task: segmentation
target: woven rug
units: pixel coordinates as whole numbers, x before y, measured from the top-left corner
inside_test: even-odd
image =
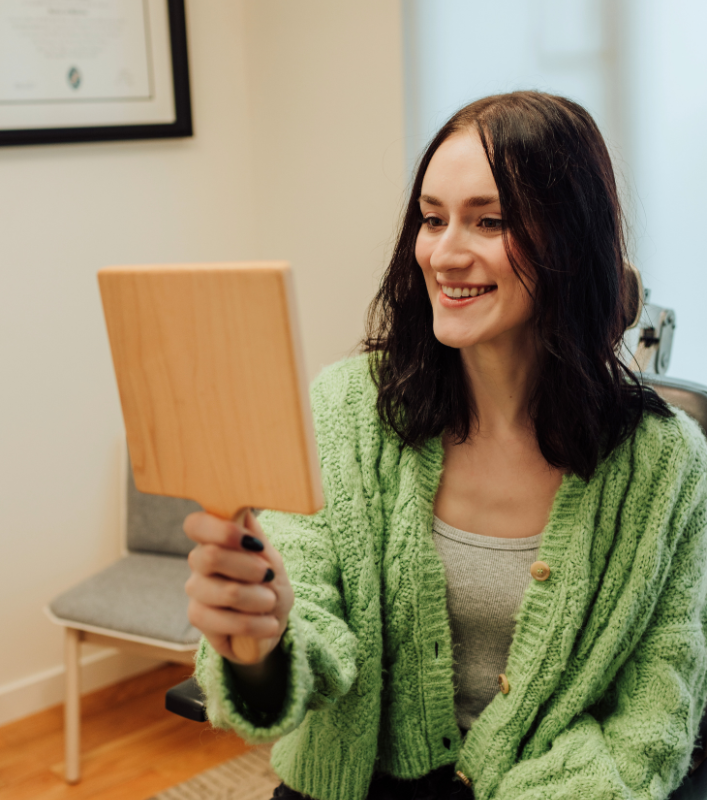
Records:
[[[206,771],[185,782],[153,796],[148,800],[271,800],[274,788],[281,782],[269,766],[270,744],[253,748],[245,754]]]

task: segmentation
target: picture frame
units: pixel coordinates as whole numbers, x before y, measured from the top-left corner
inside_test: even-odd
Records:
[[[187,42],[185,0],[26,0],[1,0],[0,5],[0,146],[72,143],[186,137],[193,135]]]

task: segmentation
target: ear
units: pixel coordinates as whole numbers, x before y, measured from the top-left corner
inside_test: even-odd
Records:
[[[640,272],[636,266],[625,260],[623,266],[623,288],[625,327],[626,331],[638,324],[641,314],[644,302],[644,289]]]

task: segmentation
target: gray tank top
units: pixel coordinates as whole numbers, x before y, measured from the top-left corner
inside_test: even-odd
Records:
[[[433,527],[433,539],[445,568],[447,583],[447,600],[454,648],[455,702],[457,722],[461,728],[468,729],[499,690],[498,675],[504,672],[515,626],[515,617],[531,578],[530,567],[537,558],[542,533],[532,537],[516,539],[489,537],[464,531],[451,527],[435,516]]]

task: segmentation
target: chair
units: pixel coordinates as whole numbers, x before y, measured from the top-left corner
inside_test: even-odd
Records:
[[[654,389],[664,400],[681,409],[698,422],[707,436],[707,387],[696,383],[652,374],[643,376],[643,382]]]
[[[651,387],[666,401],[680,408],[699,423],[707,436],[707,387],[687,381],[652,374],[643,376],[643,382]],[[678,789],[670,796],[670,800],[707,800],[707,769],[704,765],[707,755],[707,712],[701,719],[698,742],[693,753],[692,770]]]
[[[124,507],[124,538],[123,557],[117,562],[56,597],[45,610],[51,620],[65,628],[66,695],[65,700],[65,779],[69,784],[80,781],[80,656],[81,642],[119,648],[140,655],[165,661],[192,664],[201,633],[189,623],[187,616],[188,599],[183,589],[189,573],[186,556],[194,545],[182,531],[184,516],[201,507],[190,500],[143,494],[136,489],[130,468],[127,463],[122,471]]]

